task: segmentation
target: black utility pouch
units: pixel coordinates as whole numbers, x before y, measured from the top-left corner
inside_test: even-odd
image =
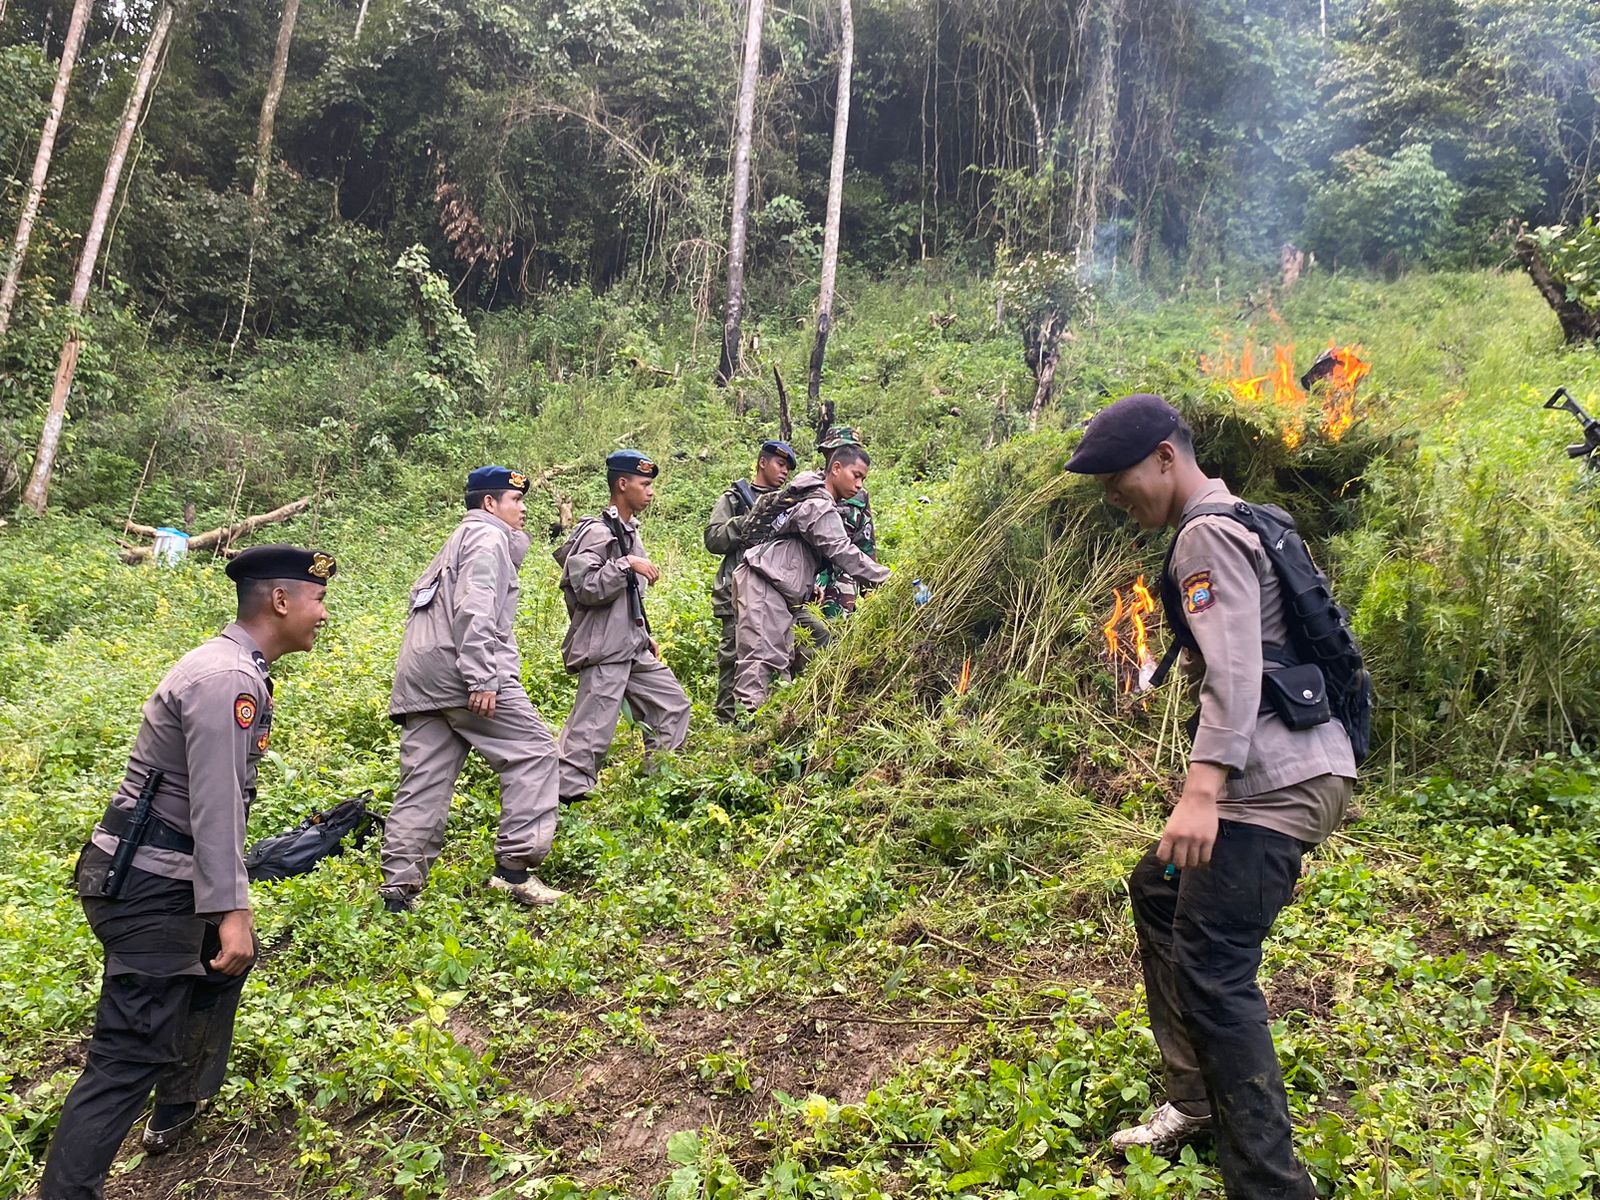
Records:
[[[1275,667],[1263,673],[1263,708],[1276,714],[1290,730],[1299,731],[1316,727],[1333,719],[1323,672],[1319,665],[1312,663]]]

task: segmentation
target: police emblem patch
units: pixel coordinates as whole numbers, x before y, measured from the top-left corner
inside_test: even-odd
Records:
[[[527,476],[521,473],[513,471],[509,475],[511,487],[517,489],[525,489],[528,484]]]
[[[257,752],[263,753],[267,750],[270,740],[270,732],[262,732],[255,742]]]
[[[234,703],[234,718],[238,726],[242,729],[248,729],[254,723],[257,713],[257,702],[254,696],[247,694],[239,694]]]
[[[1185,611],[1191,614],[1202,612],[1214,603],[1214,593],[1209,570],[1192,573],[1181,582],[1181,590],[1183,594]]]
[[[333,570],[335,561],[332,556],[319,551],[312,554],[313,562],[307,569],[307,573],[319,579],[328,580]]]

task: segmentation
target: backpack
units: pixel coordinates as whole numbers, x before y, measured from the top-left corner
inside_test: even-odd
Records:
[[[342,854],[346,837],[354,833],[353,847],[359,849],[365,844],[373,825],[383,826],[383,820],[366,808],[374,793],[368,791],[324,811],[313,812],[292,830],[257,840],[243,859],[250,882],[275,881],[307,873],[322,859]]]
[[[1267,661],[1275,666],[1320,668],[1329,714],[1346,729],[1358,765],[1371,751],[1371,727],[1374,696],[1371,679],[1345,610],[1334,600],[1329,579],[1316,565],[1291,516],[1279,506],[1236,503],[1199,505],[1183,522],[1210,515],[1228,516],[1256,534],[1278,580],[1289,637],[1288,646],[1268,648]],[[1162,598],[1166,619],[1174,639],[1152,682],[1163,683],[1180,648],[1199,650],[1184,615],[1183,596],[1169,569],[1182,524],[1169,547],[1161,579]],[[1263,689],[1263,704],[1277,701],[1269,667]],[[1291,728],[1300,728],[1286,717]]]
[[[799,486],[791,482],[780,489],[760,495],[751,510],[744,532],[744,543],[747,548],[762,545],[785,535],[785,529],[795,508],[805,501],[823,493],[825,482],[819,478],[815,481]]]

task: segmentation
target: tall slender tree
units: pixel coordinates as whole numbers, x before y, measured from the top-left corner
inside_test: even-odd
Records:
[[[149,39],[136,73],[108,158],[101,187],[81,249],[69,301],[72,317],[64,340],[30,478],[22,496],[25,504],[41,515],[46,507],[52,473],[81,344],[78,319],[83,311],[113,201],[118,190],[127,154],[175,16],[174,3],[163,3],[153,23]]]
[[[738,368],[742,335],[743,291],[756,82],[758,77],[764,15],[764,0],[749,0],[740,84],[737,98],[733,161],[733,197],[728,249],[728,278],[722,347],[716,381],[719,386],[726,386]]]
[[[20,283],[21,272],[47,179],[54,146],[76,61],[87,27],[93,0],[75,0],[47,115],[43,125],[28,190],[24,199],[4,279],[0,286],[0,335],[4,334],[9,325]],[[0,0],[0,17],[4,17],[4,1]]]
[[[300,0],[284,0],[274,59],[259,118],[257,149],[250,208],[251,225],[249,250],[239,319],[230,348],[230,360],[238,345],[252,298],[253,271],[267,191],[276,114],[286,79],[288,57],[297,17]]]
[[[812,407],[819,415],[819,427],[824,428],[833,422],[833,404],[821,402],[821,377],[826,345],[831,326],[831,312],[834,299],[850,102],[853,54],[853,18],[851,0],[840,0],[840,43],[829,189],[826,209],[816,332],[809,367],[808,398]]]

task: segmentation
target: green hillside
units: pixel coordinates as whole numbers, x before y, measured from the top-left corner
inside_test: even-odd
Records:
[[[386,804],[398,772],[386,698],[411,582],[457,519],[461,476],[484,460],[553,475],[530,500],[530,530],[555,519],[552,486],[585,511],[602,501],[604,451],[630,443],[666,465],[643,533],[666,577],[649,602],[665,656],[696,701],[689,746],[644,766],[636,733],[620,739],[595,798],[564,811],[546,878],[572,898],[531,915],[487,894],[497,782],[476,759],[461,779],[444,855],[415,914],[382,912],[375,846],[252,893],[265,952],[247,987],[228,1081],[202,1142],[158,1162],[128,1157],[108,1196],[1080,1197],[1220,1195],[1210,1155],[1113,1160],[1103,1137],[1147,1108],[1159,1080],[1121,878],[1160,826],[1162,779],[1175,779],[1177,699],[1119,696],[1101,648],[1113,592],[1158,563],[1162,546],[1111,524],[1094,490],[1060,475],[1080,417],[1125,390],[1162,390],[1196,418],[1203,462],[1302,511],[1375,664],[1381,743],[1359,797],[1361,816],[1319,852],[1269,943],[1265,976],[1301,1150],[1325,1195],[1563,1198],[1600,1186],[1600,873],[1592,854],[1600,823],[1600,518],[1595,491],[1560,451],[1577,426],[1537,407],[1559,383],[1600,408],[1600,358],[1563,347],[1549,311],[1520,274],[1417,273],[1390,284],[1316,273],[1271,308],[1231,290],[1113,292],[1065,345],[1055,405],[1027,432],[1033,380],[985,282],[932,265],[845,284],[827,371],[839,416],[866,430],[883,557],[897,572],[807,675],[743,733],[710,721],[716,635],[702,519],[777,422],[776,363],[803,413],[806,295],[761,317],[759,357],[738,396],[709,385],[718,345],[689,308],[557,291],[526,311],[488,315],[476,335],[487,384],[425,411],[414,378],[430,366],[414,337],[349,352],[290,340],[244,358],[144,345],[134,329],[97,351],[103,401],[76,417],[48,518],[9,517],[0,537],[0,948],[0,1195],[21,1194],[34,1177],[92,1017],[98,950],[66,883],[74,852],[122,771],[144,699],[170,664],[230,616],[221,563],[198,555],[175,569],[122,565],[116,541],[148,458],[133,520],[165,525],[191,500],[201,529],[309,494],[315,504],[279,532],[338,555],[329,626],[313,652],[279,664],[276,727],[251,836],[366,788]],[[1360,346],[1371,367],[1350,433],[1284,445],[1281,411],[1243,406],[1199,362],[1245,343],[1293,345],[1300,370],[1329,342]],[[571,705],[555,567],[538,538],[523,571],[519,628],[528,694],[553,726]],[[908,600],[914,574],[935,588],[925,610]]]

